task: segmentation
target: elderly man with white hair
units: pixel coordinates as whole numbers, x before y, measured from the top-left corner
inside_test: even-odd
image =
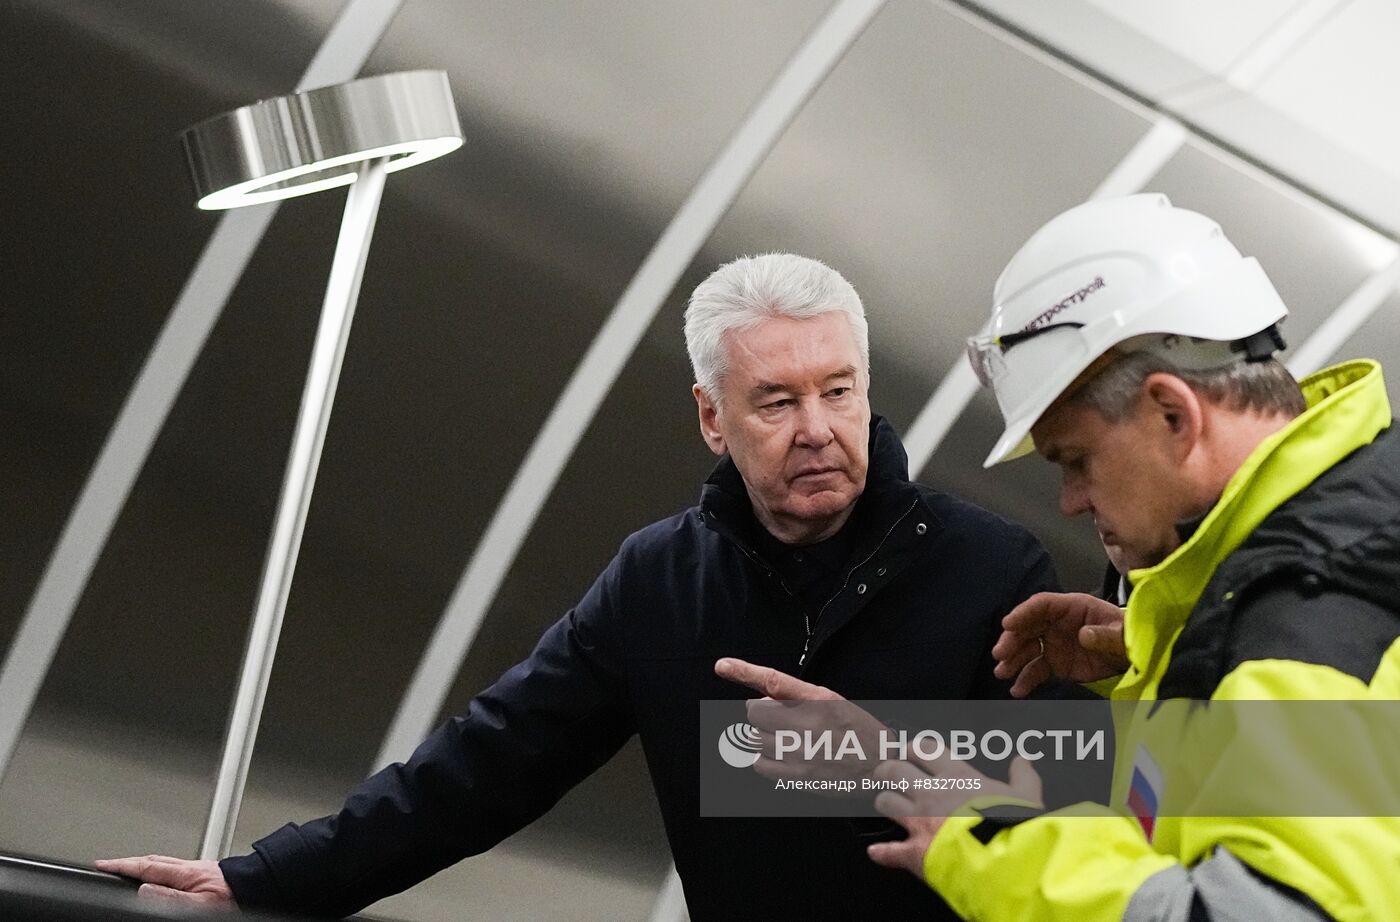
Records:
[[[703,487],[699,504],[632,534],[578,605],[545,633],[533,653],[432,734],[405,763],[392,765],[360,784],[336,815],[279,829],[255,844],[253,853],[213,863],[154,857],[102,863],[102,867],[141,878],[159,895],[323,915],[348,914],[491,846],[533,821],[637,734],[642,744],[692,919],[826,919],[868,917],[872,907],[923,919],[952,917],[938,896],[911,877],[868,861],[867,845],[903,834],[891,823],[836,818],[756,819],[701,817],[699,797],[701,750],[699,701],[743,697],[746,690],[715,675],[716,659],[734,657],[796,675],[857,699],[962,699],[1006,696],[990,653],[1006,611],[1056,582],[1048,555],[1026,530],[909,479],[906,455],[891,425],[871,413],[867,325],[861,300],[841,274],[817,261],[785,253],[728,262],[699,284],[684,319],[701,434],[720,462]]]

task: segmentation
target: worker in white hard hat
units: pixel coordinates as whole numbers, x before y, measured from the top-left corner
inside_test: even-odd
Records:
[[[1115,804],[1041,812],[1036,784],[1013,777],[1015,817],[949,792],[881,796],[882,806],[910,832],[907,841],[871,846],[871,858],[921,876],[965,918],[983,920],[1389,920],[1400,919],[1400,817],[1377,815],[1372,797],[1400,786],[1393,744],[1399,722],[1379,725],[1375,753],[1338,762],[1331,747],[1282,734],[1266,737],[1267,759],[1244,760],[1251,728],[1241,721],[1204,756],[1187,744],[1201,722],[1244,701],[1392,701],[1400,695],[1400,446],[1377,362],[1352,360],[1295,382],[1275,356],[1286,308],[1256,260],[1243,257],[1213,221],[1153,194],[1083,204],[1051,220],[1017,252],[996,284],[989,334],[969,341],[969,357],[982,382],[993,389],[1006,423],[987,466],[1035,451],[1062,469],[1061,512],[1090,515],[1133,588],[1126,610],[1090,595],[1036,595],[1009,614],[993,654],[1019,697],[1052,676],[1088,684],[1118,702],[1152,701],[1120,735]],[[1243,763],[1260,770],[1246,785],[1283,816],[1209,814],[1201,805],[1231,783],[1222,768]],[[1299,776],[1330,790],[1328,812],[1276,795]],[[1168,699],[1209,700],[1213,706],[1174,711]],[[891,762],[892,777],[912,769]]]

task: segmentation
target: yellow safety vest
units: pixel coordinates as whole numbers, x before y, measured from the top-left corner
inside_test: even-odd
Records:
[[[1400,921],[1400,818],[1360,816],[1290,817],[1207,817],[1181,803],[1148,825],[1129,808],[1133,770],[1163,773],[1169,790],[1174,776],[1197,775],[1177,789],[1198,790],[1208,766],[1175,764],[1170,739],[1191,731],[1185,710],[1169,708],[1120,734],[1112,807],[1084,804],[1044,814],[988,834],[974,834],[990,801],[980,798],[946,821],[924,857],[925,878],[964,918],[997,922],[1092,922],[1124,919],[1133,898],[1150,878],[1175,867],[1191,869],[1223,849],[1260,874],[1302,893],[1328,914],[1345,922]],[[1373,442],[1392,422],[1379,364],[1363,359],[1324,370],[1301,382],[1309,409],[1258,446],[1231,479],[1217,504],[1187,541],[1159,565],[1129,574],[1134,588],[1125,616],[1125,640],[1130,667],[1110,691],[1113,701],[1155,701],[1188,621],[1217,599],[1201,598],[1219,568],[1275,511],[1356,450]],[[1270,658],[1241,662],[1200,695],[1215,700],[1400,699],[1400,641],[1391,641],[1369,681],[1305,659]],[[1400,784],[1400,776],[1362,765],[1358,783]],[[1330,767],[1315,746],[1288,755],[1302,764],[1316,758],[1324,778]],[[1226,765],[1248,742],[1223,741],[1219,765]],[[1390,521],[1400,521],[1400,501],[1393,501]]]

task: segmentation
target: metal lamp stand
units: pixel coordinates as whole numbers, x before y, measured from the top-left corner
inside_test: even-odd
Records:
[[[255,612],[216,780],[213,801],[199,851],[200,859],[218,858],[229,854],[244,790],[326,432],[384,185],[386,160],[381,158],[364,163],[349,190],[275,517],[258,593]]]
[[[199,854],[202,859],[221,858],[230,852],[338,380],[387,174],[445,154],[461,145],[461,132],[446,75],[434,70],[379,76],[267,100],[208,119],[185,131],[183,138],[201,209],[219,209],[270,201],[346,185],[350,186],[257,596],[257,600]]]

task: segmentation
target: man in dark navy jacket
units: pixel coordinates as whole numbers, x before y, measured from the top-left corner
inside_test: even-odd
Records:
[[[1049,556],[1025,530],[959,500],[909,481],[906,455],[892,426],[870,412],[867,326],[859,297],[842,276],[815,260],[773,253],[725,264],[695,290],[685,317],[702,436],[721,461],[703,487],[699,505],[632,534],[581,601],[543,636],[535,650],[426,740],[406,763],[389,766],[354,789],[339,814],[278,830],[254,844],[254,853],[213,863],[161,858],[104,862],[102,867],[140,877],[162,895],[331,916],[351,913],[497,843],[547,811],[563,794],[610,758],[634,733],[640,736],[692,919],[839,919],[905,911],[920,919],[953,918],[934,893],[913,878],[870,863],[865,847],[898,827],[848,819],[718,819],[699,816],[699,701],[745,695],[712,671],[721,656],[781,669],[855,699],[949,699],[1003,697],[990,652],[1004,614],[1036,591],[1057,588]]]

